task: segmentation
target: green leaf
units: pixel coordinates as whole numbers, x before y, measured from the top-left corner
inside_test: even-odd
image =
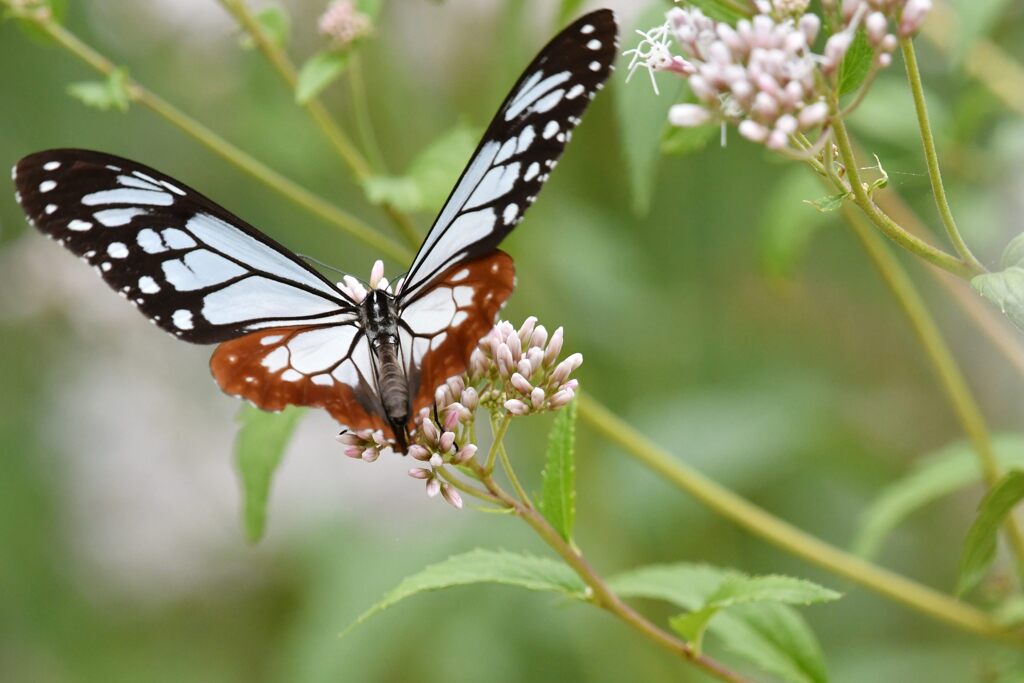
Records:
[[[863,513],[860,529],[853,544],[854,551],[859,555],[870,558],[875,556],[885,540],[899,524],[914,512],[941,498],[979,483],[982,479],[975,452],[969,443],[958,442],[925,457],[911,473],[888,486]],[[1005,468],[1024,468],[1024,434],[999,434],[993,438],[993,449],[998,460]]]
[[[68,94],[84,103],[85,105],[105,111],[114,109],[123,112],[128,110],[131,98],[127,90],[127,73],[122,67],[110,73],[105,80],[74,83],[67,87]]]
[[[663,135],[660,146],[660,151],[664,155],[684,156],[702,149],[707,145],[708,141],[714,138],[721,130],[717,124],[692,127],[682,127],[670,126]]]
[[[365,181],[364,187],[370,200],[376,203],[388,202],[401,211],[435,211],[443,204],[476,146],[480,134],[476,128],[463,124],[457,124],[421,151],[413,160],[404,176],[373,176]]]
[[[558,16],[559,27],[568,23],[575,18],[583,4],[583,0],[561,0]]]
[[[240,425],[235,448],[237,466],[242,479],[245,530],[249,542],[257,542],[263,535],[266,523],[266,510],[272,479],[299,419],[305,413],[302,408],[289,407],[280,413],[270,413],[245,405],[240,412],[238,418]]]
[[[304,104],[316,96],[343,73],[350,60],[350,50],[329,50],[316,53],[303,64],[298,75],[295,98],[298,104]]]
[[[288,44],[291,31],[291,19],[286,9],[276,4],[271,4],[257,11],[254,17],[261,30],[267,35],[271,43],[280,48],[284,48]],[[255,42],[251,36],[246,35],[241,40],[242,46],[247,49],[255,48]]]
[[[843,596],[839,593],[803,579],[780,575],[770,575],[749,577],[738,575],[726,576],[704,604],[709,607],[723,608],[745,603],[758,602],[771,602],[794,605],[806,605],[837,600]]]
[[[808,173],[805,168],[794,167],[789,169],[772,189],[769,200],[761,213],[762,218],[759,228],[760,253],[763,267],[768,274],[778,277],[789,277],[802,258],[811,240],[817,232],[829,219],[822,213],[820,208],[805,199],[820,192],[821,184],[813,173]],[[804,204],[810,204],[820,210],[814,211]]]
[[[827,213],[832,212],[841,208],[843,202],[850,193],[836,193],[838,194],[826,195],[816,200],[804,200],[805,203],[811,206],[821,213]]]
[[[718,612],[718,608],[710,607],[691,612],[678,615],[669,619],[669,626],[686,641],[691,644],[696,652],[700,654],[702,650],[704,634],[712,617]]]
[[[839,74],[839,94],[843,95],[853,92],[862,84],[870,70],[874,56],[874,51],[868,40],[864,29],[859,29],[856,34],[840,65]]]
[[[997,535],[999,528],[1015,506],[1024,498],[1024,471],[1014,470],[1007,474],[989,490],[979,505],[979,514],[968,533],[961,559],[957,591],[960,596],[975,586],[984,576],[995,558]]]
[[[823,653],[812,631],[800,614],[791,607],[776,603],[767,602],[737,606],[719,614],[709,627],[714,636],[730,651],[772,674],[791,683],[826,683],[828,679]]]
[[[1024,267],[1012,266],[1004,270],[975,276],[971,281],[972,287],[982,296],[994,304],[1019,328],[1024,330]]]
[[[414,575],[407,577],[375,604],[360,615],[341,635],[344,635],[376,614],[411,596],[424,592],[458,586],[485,583],[515,586],[531,590],[556,593],[571,597],[581,598],[585,594],[586,587],[576,574],[564,563],[551,559],[502,551],[477,549],[429,566]]]
[[[676,102],[683,87],[684,80],[673,74],[661,73],[655,75],[661,95],[654,94],[646,69],[640,68],[630,83],[620,82],[615,85],[615,101],[618,117],[619,136],[628,172],[628,177],[633,198],[633,211],[638,215],[645,215],[649,209],[660,153],[661,140],[668,127],[667,113],[670,106]],[[660,5],[653,5],[646,11],[641,13],[635,25],[637,29],[648,29],[664,22],[664,8]],[[626,35],[634,35],[632,30]]]
[[[693,613],[708,609],[718,610],[706,625],[708,631],[730,651],[791,683],[824,683],[827,679],[823,656],[815,637],[801,616],[789,606],[775,602],[725,603],[773,593],[785,599],[800,602],[807,599],[814,601],[834,599],[835,593],[809,583],[785,577],[747,577],[738,572],[700,565],[675,564],[650,566],[615,576],[608,581],[609,586],[622,597],[663,600]],[[701,617],[697,616],[689,621],[675,622],[694,636]],[[720,589],[719,601],[728,608],[720,608],[710,604]]]
[[[575,517],[575,470],[574,461],[576,416],[577,412],[576,401],[571,401],[558,415],[550,433],[546,457],[546,462],[542,475],[542,495],[540,501],[540,511],[566,541],[570,541]]]

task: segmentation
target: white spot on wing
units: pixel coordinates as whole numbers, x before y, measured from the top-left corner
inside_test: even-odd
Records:
[[[282,372],[281,379],[290,382],[295,382],[299,381],[303,379],[304,375],[297,371],[290,368],[283,373]]]
[[[596,61],[592,61],[589,65],[590,70],[594,71],[596,72],[600,70],[601,66],[600,62]]]
[[[580,32],[585,35],[588,35],[594,32],[595,28],[592,24],[586,24],[580,28]]]
[[[166,246],[157,232],[146,227],[137,234],[136,239],[139,246],[148,254],[154,254],[164,252],[168,250]]]
[[[561,101],[564,95],[565,91],[561,89],[552,92],[537,101],[534,107],[534,111],[538,113],[542,113],[552,110]]]
[[[165,206],[171,205],[174,201],[172,195],[165,192],[160,192],[135,189],[115,189],[100,191],[84,195],[81,200],[84,205],[90,206],[108,204],[160,205]]]
[[[260,343],[261,345],[266,346],[272,345],[277,343],[283,339],[285,335],[269,335],[261,338]]]
[[[505,224],[511,224],[515,219],[518,214],[518,207],[515,203],[511,203],[504,208],[503,215],[503,220]]]
[[[203,249],[188,252],[182,259],[173,259],[163,262],[161,266],[166,280],[178,291],[193,291],[215,285],[245,274],[245,270],[236,264],[213,252]]]
[[[514,162],[509,164],[491,169],[484,177],[465,205],[466,209],[490,203],[511,191],[519,177],[520,163]]]
[[[135,207],[130,208],[111,209],[94,212],[94,218],[106,227],[119,227],[127,224],[134,218],[147,212],[146,210]]]
[[[50,215],[57,211],[57,205],[53,204],[47,204],[44,210],[46,214]]]
[[[121,259],[128,257],[129,252],[126,245],[121,242],[113,242],[107,247],[107,252],[110,257]]]
[[[549,139],[555,135],[559,130],[559,125],[557,121],[552,120],[547,123],[543,131],[542,135],[544,139]]]
[[[532,85],[537,74],[521,88],[505,113],[505,121],[512,120],[553,88],[568,80],[571,76],[570,71],[562,71]]]
[[[597,39],[592,39],[587,43],[587,47],[592,50],[599,50],[602,45],[601,41]]]
[[[185,309],[179,309],[174,312],[172,316],[172,323],[178,328],[182,330],[188,330],[193,329],[192,312]]]
[[[138,282],[138,287],[140,291],[146,294],[152,294],[160,291],[160,287],[152,277],[148,276],[142,276]]]
[[[68,224],[68,229],[74,231],[82,232],[90,230],[92,226],[92,223],[85,221],[77,219],[72,219]]]
[[[446,288],[438,288],[430,291],[420,299],[409,306],[402,313],[402,318],[416,334],[429,335],[438,333],[449,327],[456,311],[456,306],[452,296],[452,292]]]
[[[524,180],[529,181],[538,175],[540,168],[538,162],[532,162],[524,175]]]
[[[61,167],[61,162],[57,161],[49,161],[42,166],[45,171],[52,171],[56,170]]]
[[[346,357],[357,330],[351,326],[335,328],[326,328],[300,333],[287,343],[291,356],[291,366],[307,375],[325,371]]]
[[[518,138],[516,153],[521,154],[529,148],[537,135],[533,126],[528,126],[523,129]]]
[[[174,249],[187,249],[197,246],[192,237],[183,231],[175,228],[169,228],[161,231],[162,238],[169,248]]]
[[[39,186],[39,192],[45,193],[53,190],[57,185],[56,181],[50,180],[46,180],[41,182]]]
[[[261,364],[271,372],[276,372],[282,369],[288,365],[289,354],[287,348],[283,346],[275,349],[262,359]]]

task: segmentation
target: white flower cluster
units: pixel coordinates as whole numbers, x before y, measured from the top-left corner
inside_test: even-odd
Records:
[[[544,411],[556,410],[566,405],[575,397],[578,381],[569,377],[583,362],[582,354],[575,353],[559,362],[558,358],[563,344],[563,330],[560,326],[549,337],[544,325],[537,325],[537,319],[531,315],[518,330],[508,321],[500,321],[482,341],[471,357],[469,375],[471,379],[488,379],[487,389],[481,394],[481,400],[488,404],[502,407],[511,414],[519,416]]]
[[[340,47],[345,47],[368,34],[372,29],[372,24],[369,16],[359,11],[351,0],[336,0],[328,8],[320,18],[318,24],[319,32],[330,39]]]
[[[823,7],[835,15],[838,28],[825,42],[820,54],[812,50],[823,24],[816,14],[807,12],[807,0],[757,0],[757,15],[732,25],[709,18],[698,8],[671,8],[664,24],[644,33],[638,46],[625,54],[631,55],[630,76],[640,67],[653,71],[670,71],[686,78],[699,103],[677,104],[669,110],[669,122],[685,128],[713,122],[736,123],[742,136],[776,150],[789,149],[791,135],[828,127],[829,110],[825,95],[838,86],[838,70],[861,25],[875,54],[872,69],[888,67],[898,42],[890,27],[894,23],[901,37],[916,33],[931,6],[931,0],[840,0],[823,0]],[[672,54],[673,43],[681,50],[682,55]]]

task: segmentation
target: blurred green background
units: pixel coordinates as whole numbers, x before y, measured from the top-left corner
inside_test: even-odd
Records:
[[[206,370],[208,349],[183,345],[156,330],[109,292],[85,265],[29,230],[9,190],[0,198],[0,681],[540,681],[705,680],[602,612],[505,587],[465,588],[414,598],[339,641],[338,632],[402,577],[431,562],[477,546],[544,553],[544,547],[515,519],[454,510],[425,496],[398,457],[368,465],[344,458],[325,415],[304,419],[274,485],[267,538],[255,549],[244,542],[231,451],[237,402],[217,391]],[[621,69],[589,113],[564,160],[525,223],[504,245],[516,259],[520,284],[504,314],[516,323],[532,313],[550,328],[565,325],[568,350],[585,354],[580,384],[691,465],[771,511],[835,545],[848,546],[869,500],[922,456],[960,438],[961,432],[911,331],[859,246],[836,215],[820,217],[802,201],[822,194],[806,169],[779,161],[739,138],[661,161],[648,212],[635,215],[615,99],[649,87],[642,79],[625,86]],[[1004,652],[799,562],[708,512],[580,426],[578,543],[604,573],[653,562],[688,561],[804,576],[849,593],[841,602],[803,610],[821,640],[834,681],[982,681]],[[238,32],[213,0],[69,2],[68,26],[144,83],[258,158],[387,231],[385,218],[367,204],[311,123],[258,55],[238,48]],[[30,40],[9,22],[0,25],[0,166],[39,149],[63,146],[95,148],[142,161],[189,183],[292,248],[365,277],[376,254],[269,191],[139,106],[124,114],[91,110],[65,95],[66,84],[96,77],[68,53]],[[554,1],[403,2],[389,2],[363,60],[374,122],[392,171],[460,120],[482,128],[516,75],[556,26]],[[1021,224],[1024,200],[1024,123],[962,72],[956,57],[918,41],[953,209],[969,242],[990,266]],[[855,133],[883,159],[895,189],[937,226],[899,63],[882,76],[856,119]],[[915,515],[885,546],[879,562],[945,591],[953,589],[961,543],[980,492],[972,490]],[[1021,380],[918,264],[909,261],[997,431],[1020,430]],[[520,472],[536,487],[548,419],[516,424],[509,441]],[[1024,61],[1024,9],[1003,2],[978,29]],[[323,2],[288,2],[295,26],[291,54],[300,61],[322,45],[314,27]],[[805,251],[788,258],[787,239],[820,221]],[[335,84],[326,100],[349,123],[347,89]],[[632,27],[643,4],[620,0],[624,25]]]

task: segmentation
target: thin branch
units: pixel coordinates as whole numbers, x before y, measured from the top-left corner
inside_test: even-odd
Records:
[[[913,98],[932,191],[935,203],[949,238],[961,260],[975,270],[982,273],[985,269],[975,257],[963,239],[957,227],[946,195],[926,105],[923,87],[912,40],[904,37],[900,42],[907,76]]]
[[[877,566],[827,543],[774,516],[690,468],[596,401],[588,393],[578,396],[578,414],[600,434],[623,449],[629,455],[715,512],[787,552],[938,620],[994,640],[1024,644],[1024,634],[1014,633],[977,608],[942,594],[896,573]]]

